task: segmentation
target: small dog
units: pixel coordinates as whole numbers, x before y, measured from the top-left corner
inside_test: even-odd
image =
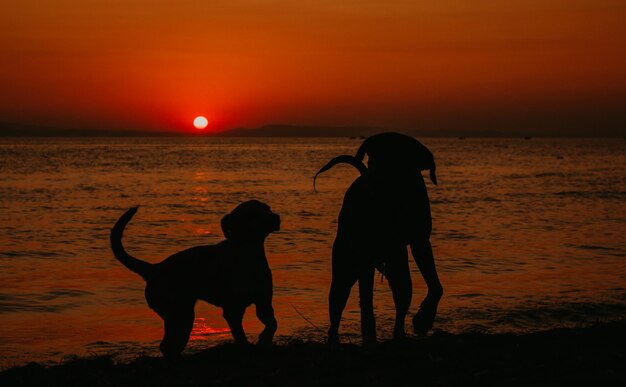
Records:
[[[318,171],[314,178],[339,163],[347,163],[358,169],[361,174],[347,190],[339,216],[337,233],[332,250],[332,280],[329,298],[330,325],[327,343],[336,345],[339,341],[338,332],[342,314],[353,285],[359,281],[362,338],[366,345],[377,341],[373,306],[373,286],[375,267],[386,276],[392,291],[396,310],[394,338],[405,338],[404,322],[412,299],[412,283],[408,263],[407,245],[409,245],[413,256],[428,287],[428,294],[413,319],[414,332],[423,336],[432,327],[443,290],[436,269],[431,245],[429,240],[432,227],[430,204],[425,183],[419,171],[429,169],[431,182],[437,184],[434,158],[431,152],[416,139],[402,134],[389,132],[368,137],[358,150],[356,156],[342,155],[334,158]],[[361,161],[368,154],[368,167]]]
[[[256,199],[239,204],[233,211],[222,218],[221,225],[226,240],[214,245],[198,246],[176,253],[159,263],[152,264],[133,257],[126,252],[121,241],[124,228],[137,211],[137,207],[129,209],[117,222],[111,231],[111,244],[115,257],[130,270],[140,275],[146,281],[145,296],[148,304],[164,321],[164,336],[159,348],[165,357],[178,357],[186,346],[194,323],[194,307],[197,300],[202,300],[222,308],[224,316],[237,343],[248,344],[242,324],[242,320],[246,307],[255,303],[257,317],[266,326],[259,336],[258,345],[270,345],[277,328],[272,302],[273,291],[272,276],[264,250],[264,241],[269,234],[280,229],[280,217],[271,211],[269,206]]]

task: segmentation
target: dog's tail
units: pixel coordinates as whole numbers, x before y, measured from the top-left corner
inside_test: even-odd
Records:
[[[118,260],[129,269],[146,279],[153,265],[149,263],[136,258],[127,253],[122,244],[122,240],[123,232],[126,226],[138,210],[138,206],[131,208],[122,215],[111,230],[110,237],[111,246],[115,257]]]
[[[351,165],[355,167],[359,171],[361,175],[365,174],[367,172],[367,168],[363,162],[362,159],[358,159],[357,157],[349,155],[341,155],[332,159],[325,165],[315,174],[313,184],[315,192],[316,188],[316,178],[322,173],[330,169],[336,165],[340,163],[346,163]]]

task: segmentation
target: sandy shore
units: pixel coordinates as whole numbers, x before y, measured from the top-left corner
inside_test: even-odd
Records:
[[[425,386],[472,385],[626,385],[626,321],[596,325],[588,328],[560,329],[522,335],[450,334],[438,331],[428,338],[406,340],[402,342],[385,342],[369,349],[346,343],[333,350],[318,342],[295,341],[269,348],[244,348],[229,344],[220,345],[186,357],[173,365],[160,358],[138,358],[130,363],[118,364],[110,357],[76,359],[58,366],[44,367],[35,363],[6,370],[0,374],[0,386],[40,385],[86,386],[239,385],[282,385],[286,386],[342,384],[351,385],[414,385]]]

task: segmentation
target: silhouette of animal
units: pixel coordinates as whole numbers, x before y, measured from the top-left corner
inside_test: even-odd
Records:
[[[430,238],[432,227],[430,204],[425,183],[420,171],[428,169],[432,183],[437,184],[434,157],[428,149],[414,138],[398,133],[389,132],[375,135],[366,139],[358,150],[355,156],[343,155],[334,158],[318,171],[314,179],[314,187],[317,176],[340,163],[348,163],[358,169],[361,175],[348,187],[338,219],[338,228],[332,251],[332,279],[329,298],[330,327],[328,333],[328,342],[333,345],[339,342],[339,327],[342,314],[353,285],[358,281],[361,313],[361,330],[364,344],[376,343],[376,328],[373,307],[373,282],[376,268],[387,277],[392,292],[396,310],[394,333],[394,338],[403,338],[405,334],[404,322],[412,299],[412,285],[408,262],[407,244],[411,249],[412,255],[428,288],[428,292],[413,319],[413,327],[416,334],[424,335],[432,327],[443,291],[436,269]],[[368,155],[368,167],[363,162],[364,156]]]
[[[137,207],[130,209],[121,216],[111,231],[110,240],[114,256],[130,270],[140,275],[146,281],[145,296],[148,304],[164,321],[164,336],[159,348],[165,357],[178,357],[187,344],[194,321],[194,306],[197,300],[202,300],[222,308],[224,316],[237,343],[248,344],[242,324],[245,308],[255,303],[257,317],[265,326],[258,339],[258,344],[263,345],[271,344],[277,325],[272,304],[273,287],[271,273],[264,250],[264,242],[267,236],[280,228],[280,217],[271,211],[269,206],[259,201],[252,200],[240,204],[230,213],[221,218],[221,226],[226,240],[214,245],[198,246],[176,253],[159,263],[153,264],[138,259],[128,254],[121,243],[123,231],[137,211]]]

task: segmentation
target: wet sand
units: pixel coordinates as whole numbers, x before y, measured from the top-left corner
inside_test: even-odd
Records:
[[[113,357],[76,358],[57,366],[45,367],[35,363],[6,370],[0,374],[0,384],[4,386],[42,385],[85,386],[242,385],[395,385],[445,386],[454,385],[626,385],[626,320],[618,322],[598,324],[585,328],[558,329],[521,335],[453,334],[438,331],[426,338],[409,339],[402,342],[384,342],[368,349],[348,343],[332,350],[320,342],[296,340],[287,341],[269,348],[241,347],[231,344],[223,344],[183,358],[175,363],[167,362],[160,358],[142,357],[127,363],[117,363]]]

